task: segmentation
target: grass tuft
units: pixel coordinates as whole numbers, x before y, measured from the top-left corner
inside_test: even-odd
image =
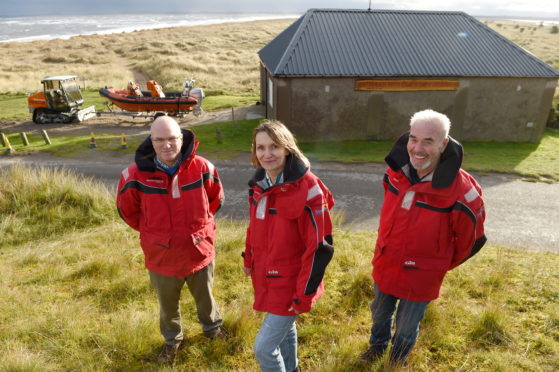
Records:
[[[162,367],[155,363],[163,342],[158,329],[158,305],[145,268],[136,232],[126,226],[114,212],[113,197],[105,188],[98,189],[87,179],[76,180],[66,171],[46,172],[39,168],[15,167],[4,171],[3,179],[10,178],[21,192],[15,209],[10,200],[15,192],[7,181],[0,186],[1,219],[0,250],[0,371],[77,370],[91,371],[142,370],[258,371],[252,352],[252,346],[263,315],[252,310],[253,295],[250,279],[243,275],[241,254],[247,221],[218,220],[214,294],[222,312],[229,339],[210,341],[202,335],[193,301],[185,287],[181,301],[186,348],[180,353],[174,366]],[[556,271],[559,254],[513,250],[489,245],[466,263],[448,274],[440,297],[428,306],[418,342],[410,357],[410,366],[399,369],[390,368],[383,359],[371,365],[358,363],[358,356],[367,346],[371,324],[369,304],[372,299],[371,261],[376,235],[368,231],[347,231],[338,226],[334,230],[335,254],[325,276],[326,292],[310,314],[304,314],[298,319],[299,357],[302,370],[319,371],[495,371],[556,370],[559,365],[559,283]],[[36,193],[50,186],[50,199],[60,205],[65,214],[76,216],[85,210],[80,196],[83,185],[94,198],[85,204],[99,205],[100,218],[95,224],[53,228],[59,221],[42,219],[43,208],[36,206]],[[4,229],[26,228],[30,219],[37,224],[24,239],[16,240]],[[63,174],[66,187],[57,184]],[[41,196],[41,206],[49,201]]]

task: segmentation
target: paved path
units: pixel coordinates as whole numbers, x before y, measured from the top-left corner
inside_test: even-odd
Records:
[[[510,247],[534,250],[551,250],[559,253],[559,184],[553,184],[526,182],[515,176],[495,174],[476,176],[483,188],[487,211],[486,232],[490,243]],[[346,227],[353,229],[367,229],[376,230],[378,226],[378,218],[383,197],[381,184],[384,168],[383,164],[345,165],[334,163],[313,163],[313,170],[333,192],[336,200],[336,210],[345,215]],[[132,161],[132,155],[94,161],[58,158],[44,155],[37,156],[17,157],[0,157],[0,167],[18,162],[51,167],[63,167],[100,179],[114,190],[121,170]],[[247,218],[246,196],[247,192],[247,182],[253,171],[245,155],[233,161],[213,160],[219,171],[225,190],[226,202],[219,216],[240,219]]]

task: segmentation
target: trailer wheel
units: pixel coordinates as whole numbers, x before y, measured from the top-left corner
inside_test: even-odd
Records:
[[[156,119],[161,116],[166,116],[167,114],[163,112],[157,112],[154,116],[155,120]]]

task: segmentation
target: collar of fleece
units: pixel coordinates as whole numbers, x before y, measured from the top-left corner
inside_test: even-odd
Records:
[[[156,164],[154,160],[156,154],[151,139],[151,134],[140,145],[136,151],[135,156],[135,161],[140,171],[155,172],[157,168]],[[194,155],[197,144],[195,140],[193,132],[185,129],[180,129],[183,136],[183,141],[180,152],[182,155],[181,163],[186,161],[192,155]]]
[[[444,151],[441,155],[439,162],[433,173],[432,183],[432,187],[436,189],[448,188],[451,185],[459,171],[463,160],[463,149],[461,144],[453,138],[449,136],[449,141]],[[389,154],[385,157],[385,161],[392,170],[399,171],[410,162],[409,156],[407,150],[407,145],[409,137],[409,132],[406,132],[395,142]]]

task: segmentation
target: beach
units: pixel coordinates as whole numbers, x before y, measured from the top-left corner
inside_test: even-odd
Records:
[[[0,42],[22,42],[40,40],[49,40],[58,38],[65,39],[78,35],[107,34],[112,34],[160,28],[166,28],[186,26],[198,26],[215,24],[245,22],[276,19],[295,18],[301,14],[261,14],[229,13],[225,14],[217,13],[207,14],[119,14],[85,15],[45,16],[23,17],[0,17]]]

